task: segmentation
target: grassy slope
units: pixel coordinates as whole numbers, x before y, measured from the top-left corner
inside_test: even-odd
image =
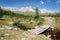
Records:
[[[26,38],[26,40],[50,40],[52,39],[45,37],[47,36],[41,35],[36,35],[32,36],[32,34],[28,32],[22,30],[16,27],[18,29],[19,30],[12,29],[14,30],[3,29],[2,31],[0,28],[0,40],[17,40],[15,39],[20,40],[22,40],[20,39]],[[13,24],[8,24],[8,22],[13,21],[9,16],[9,18],[8,20],[0,20],[0,24],[2,24],[0,26],[5,25],[10,26],[14,28],[15,28],[15,26],[11,25]],[[8,17],[5,16],[5,18],[8,18]],[[21,19],[23,22],[25,21]],[[16,18],[15,21],[17,20]],[[4,17],[3,16],[3,18],[4,18]],[[34,36],[35,36],[35,37],[34,38]]]
[[[13,30],[8,30],[8,29],[0,29],[0,40],[21,40],[22,38],[27,38],[27,40],[31,39],[31,40],[50,40],[50,38],[48,38],[42,35],[33,35],[37,37],[32,37],[32,34],[29,33],[29,32],[26,32],[18,28],[17,28],[17,30],[13,29]],[[4,15],[4,16],[2,16],[2,18],[7,18],[8,20],[0,20],[0,28],[1,28],[2,25],[6,25],[6,26],[9,26],[15,28],[15,26],[12,25],[12,24],[8,24],[8,22],[13,21],[13,22],[16,22],[18,18],[16,18],[20,16],[20,17],[22,17],[22,18],[20,18],[21,19],[21,23],[23,21],[24,22],[24,21],[26,22],[25,24],[28,24],[25,20],[29,20],[29,17],[26,19],[26,18],[24,18],[24,17],[26,17],[26,16],[23,16],[23,17],[20,15],[16,17],[16,15],[14,13],[15,17],[12,16],[13,18],[11,18],[11,15],[10,16]],[[36,20],[32,19],[32,20],[37,22]],[[38,20],[38,21],[42,21],[42,20]],[[1,14],[1,13],[0,13]],[[9,18],[9,19],[8,18]],[[23,18],[24,18],[24,19]],[[29,24],[30,25],[30,24]]]

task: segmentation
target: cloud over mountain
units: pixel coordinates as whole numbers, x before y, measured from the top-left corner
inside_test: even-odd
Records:
[[[4,10],[9,10],[15,12],[36,12],[34,11],[36,10],[31,7],[23,7],[19,8],[15,7],[0,7]],[[54,13],[55,11],[50,10],[46,9],[40,9],[38,10],[42,13]]]
[[[4,10],[16,11],[27,12],[35,12],[35,10],[31,7],[23,7],[19,8],[15,7],[0,7]]]
[[[45,9],[40,9],[41,13],[53,13],[56,12],[51,10]]]
[[[19,11],[26,12],[35,12],[35,10],[31,7],[23,7],[19,9]]]

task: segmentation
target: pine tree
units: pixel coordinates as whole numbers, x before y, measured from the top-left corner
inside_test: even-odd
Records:
[[[38,8],[34,9],[36,10],[36,14],[35,18],[39,18],[39,12]]]

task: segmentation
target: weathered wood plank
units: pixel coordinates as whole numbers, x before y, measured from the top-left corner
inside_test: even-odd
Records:
[[[48,29],[49,29],[50,25],[45,25],[41,26],[37,28],[30,30],[28,31],[34,34],[39,34],[43,32]]]

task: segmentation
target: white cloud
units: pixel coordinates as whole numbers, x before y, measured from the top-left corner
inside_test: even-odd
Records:
[[[51,10],[45,9],[40,9],[41,13],[53,13],[56,12]]]
[[[0,7],[4,10],[16,11],[17,9],[17,12],[19,8],[13,7]]]
[[[0,7],[4,10],[8,10],[13,11],[19,11],[24,12],[29,11],[27,12],[31,11],[29,12],[35,12],[35,11],[32,7],[28,6],[30,7],[23,7],[19,8],[15,7]]]
[[[59,0],[55,3],[60,3],[60,1]]]
[[[60,2],[59,0],[57,1],[56,2],[57,6],[59,6]]]
[[[40,4],[44,4],[44,2],[42,1],[40,1]]]
[[[9,10],[15,12],[35,12],[35,10],[30,6],[28,7],[23,7],[19,8],[15,7],[0,7],[4,10]],[[41,13],[53,13],[56,12],[51,10],[45,9],[39,9]]]
[[[29,11],[27,12],[31,11],[29,12],[35,12],[35,10],[31,7],[22,7],[18,10],[24,12]]]

